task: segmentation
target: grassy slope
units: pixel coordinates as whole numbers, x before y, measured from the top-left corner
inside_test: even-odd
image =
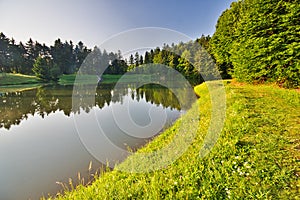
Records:
[[[0,86],[9,85],[16,85],[29,84],[33,84],[40,83],[40,81],[37,77],[33,76],[26,75],[20,74],[16,74],[8,73],[4,74],[0,73]]]
[[[78,186],[76,190],[68,192],[63,196],[57,196],[58,199],[163,199],[220,199],[230,197],[234,199],[290,199],[299,198],[300,155],[299,151],[300,143],[299,139],[300,125],[300,93],[293,91],[275,88],[268,86],[234,85],[226,85],[227,101],[226,122],[220,138],[209,155],[204,158],[199,157],[199,151],[210,120],[210,106],[209,96],[206,86],[202,84],[194,89],[202,96],[198,101],[201,109],[195,106],[173,126],[139,151],[151,151],[165,145],[172,138],[179,123],[183,122],[187,132],[189,126],[198,126],[202,127],[197,133],[196,139],[183,156],[171,165],[164,169],[149,173],[136,174],[114,171],[105,173],[90,186]],[[200,114],[201,120],[194,120],[199,118]],[[122,165],[126,165],[126,161]]]

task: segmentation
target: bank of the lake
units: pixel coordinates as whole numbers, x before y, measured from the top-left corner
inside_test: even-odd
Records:
[[[195,87],[195,91],[200,97],[197,103],[201,108],[195,105],[180,119],[170,128],[137,152],[151,152],[164,146],[171,141],[180,124],[188,134],[189,127],[199,126],[200,128],[193,143],[183,155],[171,165],[161,170],[149,173],[128,173],[115,170],[101,174],[91,185],[87,186],[80,185],[75,189],[68,185],[72,190],[56,197],[58,199],[197,199],[223,199],[227,198],[238,199],[292,199],[299,199],[300,154],[299,150],[300,146],[299,136],[300,128],[300,93],[292,90],[287,90],[274,87],[261,85],[257,86],[224,82],[227,98],[226,103],[227,107],[225,124],[222,132],[216,144],[210,153],[204,158],[199,158],[199,153],[210,122],[211,112],[211,105],[209,93],[205,84]],[[125,160],[120,166],[127,164]]]
[[[75,81],[75,80],[78,82],[83,82],[86,84],[93,84],[97,83],[98,79],[97,81],[98,77],[95,75],[80,75],[80,77],[76,80],[76,75],[78,74],[71,74],[67,75],[61,75],[59,79],[58,84],[63,85],[73,85]],[[113,83],[118,81],[122,75],[112,75],[106,74],[108,75],[104,75],[100,78],[102,78],[101,83]]]
[[[0,73],[0,87],[6,88],[20,86],[20,88],[29,87],[31,87],[31,85],[54,84],[65,85],[65,86],[70,85],[74,85],[75,80],[78,82],[81,82],[87,84],[93,84],[97,83],[98,79],[99,78],[95,75],[80,75],[77,80],[76,79],[77,74],[61,75],[57,83],[53,82],[46,83],[41,80],[35,76],[31,75],[18,74],[10,73]],[[133,75],[135,74],[124,76],[123,78],[122,75],[104,74],[101,78],[101,83],[107,84],[114,83],[118,82],[121,77],[122,77],[122,78],[122,82],[127,82],[131,83],[139,79],[144,78],[148,75],[141,77],[141,75]]]
[[[21,74],[7,73],[0,73],[0,86],[15,85],[33,84],[36,84],[41,83],[41,80],[40,80],[35,76]]]
[[[100,83],[102,84],[106,84],[115,83],[119,81],[123,83],[133,83],[137,81],[138,80],[143,80],[149,78],[149,75],[133,74],[122,75],[114,74],[105,74],[101,76],[101,80]],[[99,78],[95,75],[83,75],[77,76],[77,74],[72,74],[68,75],[64,75],[60,76],[60,78],[58,82],[58,84],[63,85],[73,85],[75,81],[78,83],[82,82],[86,84],[93,84],[97,83],[98,79]]]

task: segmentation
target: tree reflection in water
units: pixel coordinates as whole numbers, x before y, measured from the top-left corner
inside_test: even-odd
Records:
[[[81,104],[77,109],[72,108],[72,102],[73,86],[47,86],[19,92],[5,93],[0,96],[0,128],[10,129],[11,125],[18,125],[22,120],[26,119],[31,115],[37,114],[44,118],[45,116],[58,111],[62,111],[66,116],[70,116],[71,113],[78,114],[82,111],[88,112],[95,106],[101,109],[106,106],[108,106],[112,103],[118,102],[122,103],[124,96],[130,94],[131,98],[137,100],[144,99],[152,104],[161,105],[165,108],[170,107],[168,108],[180,110],[181,108],[176,96],[168,89],[157,85],[146,85],[139,88],[135,88],[134,84],[126,85],[120,89],[113,91],[115,84],[100,84],[93,94],[85,94],[88,95],[93,95],[95,100],[94,104],[88,103]],[[188,102],[190,98],[186,96],[186,102]]]

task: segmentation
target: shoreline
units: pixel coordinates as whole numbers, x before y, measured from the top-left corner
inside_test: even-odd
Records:
[[[209,154],[203,158],[199,158],[199,151],[210,122],[211,107],[209,93],[204,83],[195,87],[196,92],[202,95],[197,101],[201,109],[191,108],[169,128],[160,135],[133,154],[134,158],[137,153],[152,152],[165,146],[172,140],[180,122],[184,122],[186,128],[193,126],[201,127],[197,133],[195,140],[184,154],[173,163],[160,170],[147,173],[135,173],[113,170],[99,175],[91,185],[87,186],[80,185],[75,188],[55,197],[47,197],[51,199],[94,199],[117,198],[145,198],[150,199],[165,198],[169,199],[196,198],[260,198],[282,198],[287,196],[294,197],[298,196],[299,182],[297,185],[297,177],[300,173],[297,169],[300,154],[296,147],[300,145],[297,135],[300,129],[300,124],[296,122],[300,117],[298,111],[300,107],[300,94],[294,91],[280,89],[264,85],[255,86],[246,84],[240,85],[224,82],[227,98],[227,106],[225,126],[216,144]],[[118,165],[117,169],[130,166],[126,161]],[[291,127],[286,132],[287,127]]]

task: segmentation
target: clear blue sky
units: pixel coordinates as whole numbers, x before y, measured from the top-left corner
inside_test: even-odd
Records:
[[[219,16],[234,0],[135,0],[35,0],[0,0],[0,32],[4,32],[8,37],[12,37],[17,41],[27,42],[30,37],[34,40],[48,45],[52,45],[55,39],[60,38],[64,41],[71,40],[75,43],[81,40],[89,47],[97,45],[112,35],[134,28],[147,27],[160,27],[172,29],[183,33],[192,38],[196,38],[201,36],[201,34],[212,35],[215,29],[215,25]]]

